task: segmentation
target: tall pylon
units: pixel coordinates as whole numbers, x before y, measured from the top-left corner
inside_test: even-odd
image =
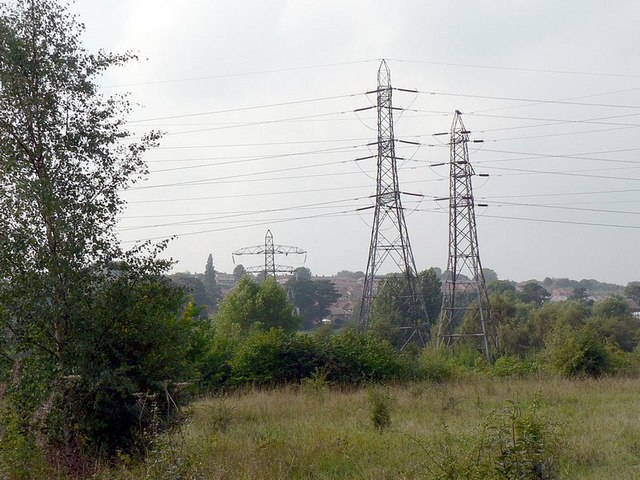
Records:
[[[275,278],[277,273],[292,273],[295,267],[283,265],[277,265],[275,261],[275,254],[282,254],[287,255],[291,254],[306,255],[306,251],[297,247],[282,245],[274,245],[273,236],[270,230],[266,231],[264,245],[259,245],[250,247],[246,247],[239,249],[232,253],[232,258],[235,264],[235,256],[246,255],[264,255],[264,265],[253,266],[246,268],[246,272],[253,273],[259,273],[264,272],[265,278],[270,276]]]
[[[364,283],[361,307],[359,317],[359,324],[365,329],[370,327],[372,302],[375,296],[374,278],[386,261],[391,258],[399,270],[405,277],[409,288],[410,319],[405,344],[417,335],[418,340],[424,344],[428,333],[425,327],[428,321],[424,300],[418,289],[417,282],[417,272],[407,230],[398,179],[393,120],[392,91],[390,71],[386,61],[382,60],[377,75],[377,125],[378,129],[377,150],[377,180],[373,220],[369,253]]]
[[[450,345],[459,338],[467,338],[480,340],[480,346],[489,360],[491,356],[491,348],[497,345],[497,335],[491,317],[491,310],[479,253],[473,193],[471,180],[475,172],[469,160],[468,147],[469,138],[461,117],[461,112],[456,109],[453,120],[450,135],[450,172],[449,207],[449,252],[447,268],[448,277],[445,281],[445,288],[441,312],[439,316],[437,345]],[[465,329],[459,329],[466,319]]]

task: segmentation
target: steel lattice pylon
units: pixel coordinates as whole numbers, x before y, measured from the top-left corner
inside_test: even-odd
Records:
[[[265,278],[270,276],[275,278],[277,273],[293,273],[294,267],[282,265],[276,265],[275,258],[275,254],[282,254],[286,255],[293,254],[306,254],[306,251],[297,247],[281,245],[274,245],[273,236],[270,230],[266,231],[264,245],[260,245],[242,248],[232,253],[232,257],[235,264],[235,256],[244,255],[260,255],[264,254],[264,265],[248,267],[245,272],[254,273],[259,273],[264,272]]]
[[[378,71],[377,106],[378,139],[377,144],[377,181],[373,221],[369,253],[359,317],[359,323],[364,328],[370,328],[372,302],[375,296],[374,278],[387,259],[392,259],[399,270],[405,276],[409,286],[412,323],[407,336],[407,342],[417,334],[423,344],[426,340],[422,327],[427,324],[427,315],[423,299],[418,290],[417,281],[417,271],[407,231],[398,180],[393,121],[392,92],[389,67],[383,59]]]
[[[497,338],[494,325],[491,318],[490,304],[479,254],[473,193],[471,179],[475,173],[469,160],[468,147],[468,132],[464,126],[460,112],[456,110],[452,124],[450,138],[450,177],[449,206],[449,252],[447,269],[448,277],[445,282],[445,290],[438,325],[438,334],[437,345],[448,345],[460,338],[475,338],[481,341],[483,350],[489,360],[491,353],[491,348],[496,345]],[[466,326],[460,330],[464,321]]]

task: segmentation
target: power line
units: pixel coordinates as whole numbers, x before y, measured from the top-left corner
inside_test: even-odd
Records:
[[[393,61],[403,63],[426,64],[443,66],[471,68],[485,69],[526,72],[535,73],[546,73],[568,75],[579,75],[605,77],[636,78],[640,78],[640,75],[632,74],[611,73],[601,72],[575,71],[534,68],[518,67],[511,67],[490,65],[455,63],[415,60],[395,59],[388,59],[389,61]]]
[[[192,162],[214,160],[227,160],[221,162],[199,165],[178,167],[165,169],[155,170],[151,173],[181,170],[214,166],[220,166],[224,165],[245,163],[270,159],[295,157],[299,156],[335,153],[343,154],[348,150],[351,154],[355,149],[360,149],[367,146],[365,143],[361,145],[354,145],[324,149],[313,150],[298,152],[266,155],[242,156],[209,157],[163,160],[152,163],[185,162]]]
[[[626,211],[607,209],[600,209],[576,207],[570,207],[561,205],[543,204],[524,203],[510,202],[504,202],[492,203],[491,206],[499,206],[497,207],[506,206],[518,206],[531,207],[555,209],[601,213],[609,213],[631,215],[640,215],[640,212],[636,211]]]
[[[160,80],[144,82],[138,82],[115,85],[105,85],[100,88],[122,88],[127,87],[166,84],[207,80],[215,79],[232,78],[246,76],[252,76],[273,73],[279,73],[305,70],[356,64],[367,63],[377,61],[372,59],[370,60],[363,60],[314,65],[308,66],[293,67],[277,69],[271,69],[258,71],[242,72],[194,77],[190,77],[178,79]]]
[[[424,91],[418,90],[417,92],[422,94],[444,96],[485,99],[492,100],[499,100],[523,102],[531,102],[543,104],[549,104],[566,105],[579,106],[602,107],[613,108],[632,109],[636,110],[640,108],[640,106],[621,104],[608,104],[594,103],[578,102],[558,100],[540,99],[535,99],[523,97],[508,97],[488,95],[471,94],[431,91]]]
[[[181,118],[189,118],[197,116],[211,115],[261,109],[317,102],[354,97],[364,95],[364,93],[353,93],[333,96],[321,97],[283,102],[269,104],[265,104],[216,110],[201,112],[149,118],[133,120],[126,121],[127,124],[143,122]]]
[[[481,197],[485,199],[518,198],[537,197],[560,196],[587,195],[600,194],[619,193],[623,193],[640,192],[640,189],[622,189],[618,190],[591,191],[583,192],[570,192],[538,194],[511,195],[493,196]]]
[[[154,228],[179,225],[185,225],[195,223],[202,221],[217,220],[241,216],[247,216],[292,210],[308,208],[316,208],[321,206],[332,205],[339,203],[344,203],[350,201],[359,201],[368,197],[357,197],[353,198],[345,199],[321,202],[296,206],[289,206],[285,207],[250,211],[231,212],[206,218],[181,222],[174,222],[141,226],[120,228],[119,231],[126,231],[143,228]]]

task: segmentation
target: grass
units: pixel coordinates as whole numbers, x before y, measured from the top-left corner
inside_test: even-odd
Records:
[[[550,426],[559,443],[560,478],[585,479],[640,478],[640,380],[627,378],[572,380],[556,378],[514,379],[472,378],[464,381],[439,384],[419,383],[390,387],[383,393],[390,396],[390,426],[382,430],[372,424],[371,390],[326,390],[315,388],[291,388],[247,391],[223,397],[204,398],[194,403],[188,420],[180,432],[173,435],[146,464],[105,473],[105,478],[160,478],[159,473],[174,469],[169,478],[240,479],[402,479],[445,478],[442,468],[460,459],[455,456],[468,453],[464,446],[475,442],[485,426],[512,402],[524,411],[532,408]]]

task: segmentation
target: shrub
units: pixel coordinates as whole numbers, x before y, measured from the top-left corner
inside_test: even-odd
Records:
[[[430,469],[428,478],[443,480],[463,478],[469,480],[503,480],[512,479],[535,480],[551,480],[559,477],[559,463],[561,447],[559,430],[545,418],[538,414],[535,404],[524,410],[514,403],[510,404],[500,412],[492,412],[487,419],[472,436],[457,438],[450,434],[446,426],[440,444],[433,450],[421,445],[433,467]]]
[[[588,324],[578,330],[574,331],[565,325],[555,329],[545,351],[543,352],[543,356],[551,370],[568,377],[577,376],[597,376],[607,373],[613,373],[613,367],[611,349],[592,325]]]
[[[424,379],[435,382],[441,382],[448,380],[454,376],[454,368],[445,348],[437,348],[432,345],[423,350],[419,359],[419,376]]]
[[[350,331],[343,334],[331,337],[323,346],[326,350],[327,370],[328,379],[333,382],[349,384],[359,384],[370,381],[380,381],[405,378],[410,374],[410,362],[403,357],[386,341],[371,333],[366,333]]]
[[[535,372],[537,368],[535,364],[528,360],[523,360],[516,356],[507,355],[497,358],[493,366],[493,372],[496,376],[501,377],[523,376]]]
[[[230,362],[232,370],[230,382],[236,384],[246,384],[259,385],[281,383],[288,377],[289,368],[284,355],[286,336],[283,330],[278,328],[274,328],[267,331],[258,331],[249,336],[240,344],[235,356]]]
[[[379,431],[388,429],[391,425],[391,412],[393,399],[388,390],[380,388],[369,387],[368,392],[368,397],[371,410],[371,420],[375,429]]]

